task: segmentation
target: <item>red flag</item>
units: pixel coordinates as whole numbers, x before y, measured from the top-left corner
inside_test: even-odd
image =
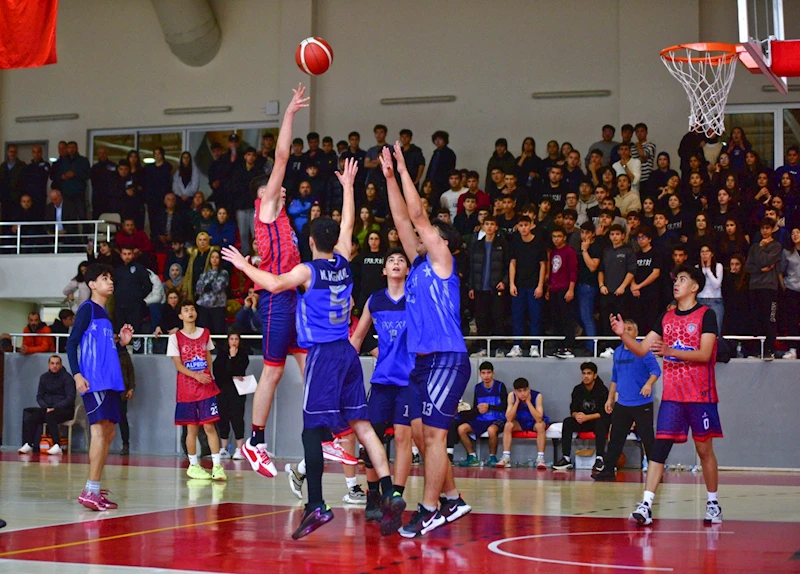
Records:
[[[57,62],[56,47],[56,29],[58,0],[0,0],[0,69],[37,67]]]

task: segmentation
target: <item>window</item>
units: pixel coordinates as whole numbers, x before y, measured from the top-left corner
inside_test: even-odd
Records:
[[[107,149],[109,159],[115,163],[122,159],[127,157],[128,152],[132,149],[136,149],[136,136],[135,132],[129,132],[125,133],[101,134],[93,135],[91,139],[92,143],[91,157],[94,164],[97,160],[97,150],[103,147]]]
[[[800,104],[779,104],[729,105],[726,109],[725,125],[726,133],[722,136],[725,141],[733,127],[742,127],[753,147],[760,155],[764,163],[774,168],[783,165],[785,161],[785,152],[791,145],[800,145]]]

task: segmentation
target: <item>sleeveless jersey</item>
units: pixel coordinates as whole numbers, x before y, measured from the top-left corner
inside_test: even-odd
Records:
[[[299,297],[296,315],[296,328],[299,346],[308,348],[316,344],[348,340],[351,295],[353,288],[352,274],[348,260],[335,252],[333,260],[317,259],[303,264],[311,268],[311,279],[309,289]]]
[[[406,282],[406,298],[408,325],[408,351],[418,354],[428,354],[438,352],[466,352],[466,346],[461,332],[460,311],[460,283],[454,257],[450,277],[443,279],[439,278],[434,271],[427,255],[424,257],[418,256],[414,262]]]
[[[211,335],[208,329],[203,329],[203,333],[196,339],[189,338],[179,330],[175,333],[180,354],[180,360],[187,369],[194,372],[204,372],[211,375],[211,370],[207,360],[207,345]],[[183,403],[203,400],[219,394],[219,389],[213,380],[207,384],[202,384],[190,377],[179,372],[177,376],[176,399],[178,403]]]
[[[368,306],[378,338],[378,358],[371,381],[378,384],[401,386],[407,386],[410,373],[414,366],[416,356],[408,351],[407,342],[406,304],[405,295],[396,301],[391,298],[386,288],[372,294],[368,302]]]
[[[517,409],[517,413],[515,419],[522,425],[532,425],[534,422],[534,418],[526,404],[520,404]],[[530,391],[531,401],[535,408],[537,399],[540,393],[532,389]],[[517,402],[517,398],[515,394],[512,393],[510,406]],[[547,417],[543,414],[543,419],[547,421]]]
[[[476,404],[487,404],[491,406],[498,406],[502,404],[502,399],[505,390],[503,383],[495,379],[491,388],[487,389],[482,382],[476,385],[475,390]],[[505,418],[505,412],[489,410],[485,413],[477,415],[476,420],[490,422]]]
[[[715,368],[717,349],[716,341],[709,363],[684,362],[673,358],[665,358],[663,365],[663,386],[662,401],[706,403],[718,403],[718,398],[715,379]],[[670,347],[681,350],[699,350],[702,332],[703,316],[709,308],[701,305],[689,315],[677,315],[673,309],[665,313],[662,322],[662,340]]]
[[[288,272],[301,262],[298,246],[298,241],[284,205],[273,223],[263,223],[259,216],[261,200],[256,198],[255,205],[254,227],[258,253],[261,259],[259,269],[278,275]],[[295,291],[286,291],[290,293],[293,298]],[[257,290],[264,288],[256,285]]]
[[[81,373],[89,383],[90,388],[89,392],[99,392],[108,390],[123,392],[125,388],[118,354],[114,340],[114,328],[104,308],[90,300],[86,300],[80,307],[89,305],[92,313],[91,322],[82,336],[80,343],[79,367]]]

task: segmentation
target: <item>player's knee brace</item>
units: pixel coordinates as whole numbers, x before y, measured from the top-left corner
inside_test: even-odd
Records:
[[[650,458],[651,461],[657,463],[664,464],[669,454],[674,443],[674,441],[669,439],[656,439],[654,444],[652,456]]]

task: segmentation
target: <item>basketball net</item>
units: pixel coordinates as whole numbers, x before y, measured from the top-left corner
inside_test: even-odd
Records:
[[[720,135],[725,131],[724,122],[724,112],[729,92],[732,86],[738,57],[736,45],[727,44],[683,44],[664,49],[661,53],[661,58],[669,73],[680,82],[686,93],[690,103],[689,129],[697,132]]]

